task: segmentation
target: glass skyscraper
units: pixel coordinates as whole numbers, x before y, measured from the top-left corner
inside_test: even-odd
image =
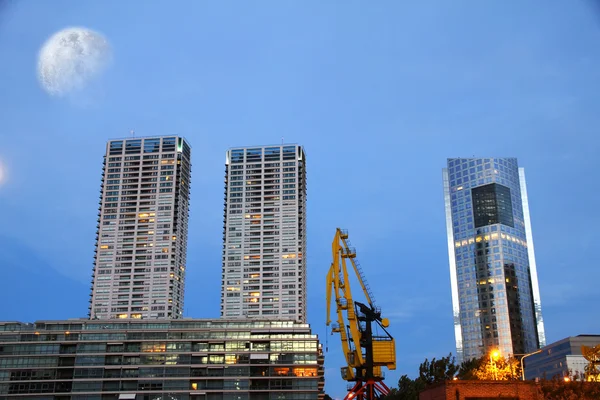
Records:
[[[518,167],[517,158],[449,158],[443,171],[444,191],[455,336],[458,359],[465,360],[481,356],[492,349],[498,349],[504,356],[525,354],[545,345],[545,338],[531,227],[524,169]]]

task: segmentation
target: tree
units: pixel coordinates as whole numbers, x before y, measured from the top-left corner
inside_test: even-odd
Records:
[[[419,393],[428,387],[448,380],[452,380],[459,368],[454,359],[451,353],[447,356],[438,360],[434,357],[430,362],[427,358],[419,367],[419,376],[413,380],[406,375],[402,375],[399,380],[397,389],[392,389],[390,393],[384,398],[387,400],[418,400]]]
[[[437,361],[434,357],[430,363],[427,358],[419,367],[419,378],[423,383],[425,387],[448,380],[452,380],[455,376],[459,369],[456,363],[454,356],[450,353],[447,357],[443,357]]]
[[[478,370],[484,361],[483,357],[480,358],[471,358],[473,359],[463,361],[460,365],[459,370],[457,374],[457,378],[461,380],[474,380],[478,379],[474,371]]]
[[[589,346],[581,345],[581,351],[583,356],[588,362],[585,368],[585,380],[592,382],[600,382],[600,370],[598,370],[598,366],[600,366],[600,345],[588,347]]]
[[[542,379],[538,387],[545,400],[596,400],[600,398],[600,383],[577,380],[572,379],[567,382],[559,378],[550,380]]]
[[[414,380],[409,378],[407,375],[402,375],[398,382],[398,388],[393,388],[388,395],[383,398],[386,400],[418,400],[419,394],[424,388],[422,381],[418,378]]]
[[[478,368],[473,371],[476,379],[483,380],[517,380],[521,378],[520,361],[513,357],[508,358],[500,357],[484,356],[479,360],[480,364]]]

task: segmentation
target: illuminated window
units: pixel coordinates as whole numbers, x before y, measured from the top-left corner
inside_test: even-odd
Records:
[[[129,317],[128,316],[127,314],[119,314],[118,313],[117,318],[121,319],[125,319]]]
[[[166,343],[162,342],[145,342],[147,343],[142,343],[141,348],[141,352],[157,353],[161,353],[166,351]]]
[[[236,364],[237,362],[237,356],[234,354],[226,354],[225,357],[225,364]]]
[[[285,376],[289,375],[290,369],[291,368],[281,368],[276,367],[275,369],[274,367],[274,373],[277,375],[281,376]]]
[[[131,318],[136,319],[140,319],[142,318],[142,314],[131,314]]]
[[[317,375],[317,369],[315,368],[294,368],[293,373],[295,376],[302,377],[316,377]]]
[[[196,382],[192,382],[194,383],[191,383],[191,389],[193,390],[197,390],[198,388],[198,384]]]

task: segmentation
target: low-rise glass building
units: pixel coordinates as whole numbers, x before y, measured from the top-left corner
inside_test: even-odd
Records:
[[[291,321],[181,319],[177,320],[98,320],[77,319],[62,321],[39,321],[34,323],[0,322],[0,399],[77,400],[134,399],[145,400],[164,399],[177,400],[269,400],[273,399],[312,400],[323,396],[323,359],[317,335],[311,334],[309,325]]]
[[[588,335],[585,334],[572,337],[568,337],[543,347],[539,353],[532,355],[524,359],[525,378],[529,380],[532,379],[549,379],[567,377],[575,377],[583,379],[585,375],[585,368],[589,363],[582,354],[581,346],[584,345],[590,347],[596,346],[600,344],[600,335]]]

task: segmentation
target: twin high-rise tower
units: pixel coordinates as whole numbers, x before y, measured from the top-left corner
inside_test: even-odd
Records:
[[[183,312],[185,269],[186,265],[190,176],[191,168],[189,144],[181,137],[154,137],[108,141],[104,162],[97,234],[95,262],[89,312],[91,318],[105,319],[120,318],[180,318]]]
[[[459,359],[466,360],[480,356],[496,348],[504,355],[523,355],[545,345],[545,338],[531,227],[524,169],[518,167],[516,158],[450,158],[443,172],[446,218],[456,345]]]
[[[241,317],[286,318],[306,322],[306,159],[303,148],[297,145],[278,145],[229,149],[226,159],[225,196],[223,242],[223,260],[221,306],[221,316],[228,318]]]
[[[443,173],[454,320],[457,351],[460,359],[479,357],[494,347],[506,355],[526,354],[545,344],[545,339],[524,172],[513,158],[450,159]],[[169,319],[182,317],[186,265],[190,172],[190,145],[182,137],[166,136],[108,141],[104,163],[95,261],[89,313],[91,318],[106,319],[120,318]],[[225,190],[220,314],[224,318],[250,318],[306,320],[306,156],[301,145],[279,145],[232,148],[226,152]]]
[[[104,319],[122,318],[169,319],[182,317],[183,313],[191,166],[189,145],[183,138],[166,136],[108,141],[104,161],[95,258],[89,313],[91,318]],[[221,316],[229,318],[259,318],[306,320],[306,267],[304,261],[306,250],[306,185],[305,156],[302,147],[296,144],[232,149],[227,152],[222,277]]]

